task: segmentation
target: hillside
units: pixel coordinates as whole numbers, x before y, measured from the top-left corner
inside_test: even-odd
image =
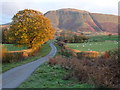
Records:
[[[90,32],[102,32],[102,31],[106,32],[110,32],[117,33],[118,31],[118,17],[114,15],[103,14],[93,13],[89,13],[91,12],[81,10],[73,9],[67,8],[69,9],[62,9],[51,11],[47,11],[49,12],[45,13],[45,16],[50,19],[53,26],[58,29],[67,30],[75,31]]]

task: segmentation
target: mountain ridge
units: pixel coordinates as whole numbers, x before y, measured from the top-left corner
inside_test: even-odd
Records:
[[[89,31],[93,32],[98,31],[96,32],[101,31],[110,32],[117,33],[118,31],[118,19],[117,21],[118,17],[115,15],[109,14],[93,13],[88,12],[88,11],[68,8],[67,9],[63,8],[65,9],[61,9],[49,11],[44,14],[47,18],[49,18],[52,24],[55,28],[58,28],[63,30],[78,31]]]
[[[61,8],[63,9],[53,10],[49,11],[44,14],[49,20],[50,18],[51,23],[56,30],[68,30],[78,32],[107,32],[118,33],[118,16],[116,15],[108,14],[96,13],[92,13],[88,11],[84,10],[82,10],[71,8]],[[2,24],[3,27],[7,25],[10,25],[10,23],[6,23],[8,24]]]
[[[79,11],[83,11],[91,13],[90,12],[86,10],[77,9],[73,8],[62,8],[60,9],[47,11],[48,12],[44,13],[44,15],[49,12],[53,11],[66,10]],[[106,15],[117,16],[119,15],[112,14],[100,13],[91,12],[93,14],[97,14]]]

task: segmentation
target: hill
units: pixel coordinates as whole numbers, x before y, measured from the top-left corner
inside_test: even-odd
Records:
[[[51,11],[47,11],[49,12],[45,13],[45,16],[50,19],[53,26],[58,29],[67,30],[81,32],[108,32],[117,33],[118,31],[118,17],[115,15],[101,14],[95,13],[91,13],[87,11],[75,9],[67,8],[69,9],[62,9]]]

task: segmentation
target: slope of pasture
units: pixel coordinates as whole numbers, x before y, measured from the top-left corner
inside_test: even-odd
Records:
[[[15,44],[3,44],[7,49],[9,51],[14,51],[27,49],[27,47],[18,47],[13,45]]]
[[[118,47],[118,42],[116,41],[107,41],[103,42],[95,42],[81,43],[71,43],[67,44],[70,48],[75,49],[82,51],[95,51],[102,52],[114,49]]]
[[[119,36],[117,35],[110,35],[112,36],[105,35],[102,35],[98,36],[92,36],[88,37],[91,38],[87,41],[96,41],[94,40],[101,41],[109,40],[114,41],[119,41]]]

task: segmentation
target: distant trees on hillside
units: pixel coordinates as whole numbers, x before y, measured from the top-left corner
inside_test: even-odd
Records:
[[[25,9],[25,10],[20,11],[15,15],[14,16],[12,19],[12,22],[8,33],[9,37],[8,40],[9,38],[9,42],[12,42],[17,44],[20,45],[28,46],[30,48],[36,47],[41,45],[43,44],[50,39],[53,39],[54,37],[54,32],[55,32],[50,23],[50,20],[45,17],[44,16],[41,12],[38,11]]]
[[[69,31],[63,31],[59,37],[57,37],[57,40],[60,41],[72,43],[82,43],[88,40],[89,38],[82,33],[83,34],[79,34],[77,35],[76,33]]]

